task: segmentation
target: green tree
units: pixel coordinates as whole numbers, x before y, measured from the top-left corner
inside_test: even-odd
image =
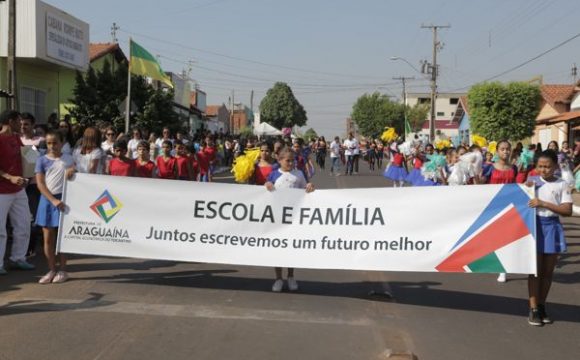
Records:
[[[470,124],[472,133],[480,135],[490,140],[506,139],[516,141],[524,139],[533,135],[536,122],[535,120],[540,110],[541,93],[538,86],[520,82],[513,82],[506,84],[498,82],[476,84],[468,92],[468,101],[470,109]]]
[[[174,131],[181,129],[184,125],[179,122],[178,114],[175,112],[173,103],[174,93],[172,89],[150,89],[150,95],[143,107],[143,111],[136,114],[131,123],[134,126],[148,129],[160,135],[163,127],[168,127]]]
[[[266,95],[262,100],[260,104],[260,111],[261,121],[269,123],[278,129],[296,126],[304,126],[307,121],[307,116],[303,106],[298,101],[295,97],[290,87],[286,83],[280,82],[276,82],[273,87],[269,89]]]
[[[358,98],[352,109],[351,117],[358,127],[361,133],[366,136],[371,136],[375,137],[382,133],[385,127],[394,127],[399,135],[404,133],[404,120],[405,110],[404,105],[391,101],[388,96],[376,92],[372,94],[365,94]]]
[[[316,132],[313,128],[308,128],[310,129],[306,130],[303,136],[303,138],[305,141],[309,141],[313,138],[317,138],[318,136]]]
[[[119,106],[121,93],[127,91],[122,89],[119,84],[124,83],[126,88],[126,82],[118,71],[112,72],[111,66],[108,60],[104,60],[103,67],[100,71],[96,71],[91,66],[85,75],[77,71],[76,74],[76,82],[73,92],[73,98],[69,100],[75,105],[68,109],[72,117],[76,119],[82,126],[89,126],[100,120],[111,121],[115,122],[120,116]]]
[[[119,108],[127,96],[127,73],[128,69],[126,64],[120,64],[114,72],[109,62],[105,59],[102,70],[96,71],[90,66],[86,74],[76,71],[76,84],[73,90],[73,98],[69,100],[74,105],[68,109],[72,117],[76,119],[82,126],[94,126],[98,120],[110,121],[118,131],[124,131],[125,123],[124,109]],[[149,85],[144,77],[131,75],[131,102],[136,105],[137,111],[131,114],[130,122],[131,126],[138,126],[158,132],[165,126],[169,126],[176,131],[184,126],[178,121],[178,117],[173,108],[173,90],[154,89]]]
[[[406,115],[408,120],[411,127],[412,132],[417,132],[421,130],[427,118],[429,111],[429,106],[422,104],[417,104],[412,107],[407,106],[407,111]]]

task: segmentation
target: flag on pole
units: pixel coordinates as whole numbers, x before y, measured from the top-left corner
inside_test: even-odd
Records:
[[[169,76],[167,76],[161,67],[156,58],[145,49],[135,42],[130,39],[130,60],[129,69],[132,74],[145,76],[160,81],[173,88],[173,85]]]
[[[407,118],[405,118],[405,124],[404,122],[405,128],[405,137],[412,132],[412,129],[410,124]]]

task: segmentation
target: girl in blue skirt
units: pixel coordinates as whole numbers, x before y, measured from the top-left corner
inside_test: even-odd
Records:
[[[552,321],[546,312],[545,303],[552,281],[553,273],[560,253],[565,252],[567,248],[564,236],[564,231],[558,216],[570,216],[572,212],[572,201],[571,188],[561,179],[553,175],[558,168],[557,154],[551,150],[545,150],[539,157],[536,164],[536,171],[538,176],[528,178],[528,183],[534,183],[536,190],[536,197],[529,201],[529,206],[537,209],[537,276],[530,275],[528,279],[529,299],[530,310],[528,321],[530,325],[539,326],[552,323]]]

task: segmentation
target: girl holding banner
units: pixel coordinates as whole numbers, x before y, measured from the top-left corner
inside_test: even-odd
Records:
[[[295,168],[295,155],[290,148],[283,148],[278,155],[278,162],[281,166],[269,174],[265,187],[269,191],[274,191],[275,189],[288,188],[298,188],[305,189],[307,193],[314,191],[314,187],[312,183],[308,183],[303,174],[303,172]],[[276,267],[275,270],[276,279],[272,287],[272,291],[277,292],[281,292],[284,286],[284,282],[282,276],[282,267]],[[298,285],[294,277],[294,268],[288,268],[287,278],[288,288],[291,291],[298,291]]]
[[[567,248],[564,236],[564,231],[558,216],[572,216],[572,201],[571,190],[565,181],[555,176],[555,172],[558,168],[557,154],[550,149],[542,153],[537,160],[536,171],[538,176],[528,178],[530,186],[535,185],[536,191],[536,197],[529,201],[529,206],[537,209],[537,241],[538,261],[537,276],[529,275],[528,282],[530,311],[528,321],[530,325],[539,326],[553,323],[547,314],[545,308],[546,299],[552,282],[553,273],[560,253],[565,252]]]

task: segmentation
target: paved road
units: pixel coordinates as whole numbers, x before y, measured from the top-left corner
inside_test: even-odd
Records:
[[[75,256],[70,261],[71,281],[58,285],[41,286],[34,283],[43,272],[13,272],[0,279],[0,360],[15,359],[276,359],[388,359],[406,359],[413,353],[420,359],[577,359],[580,349],[576,338],[580,330],[580,296],[577,284],[580,279],[580,220],[566,220],[567,233],[572,243],[571,252],[562,259],[555,280],[550,309],[557,323],[543,328],[531,328],[526,321],[526,282],[524,277],[512,277],[506,284],[498,284],[493,275],[476,275],[299,270],[300,293],[271,293],[272,270],[267,268]],[[320,171],[314,180],[318,188],[385,187],[386,181],[378,174],[362,170],[360,175],[331,177]],[[32,260],[42,269],[46,266],[41,255]],[[392,300],[383,295],[386,290],[394,295]]]

